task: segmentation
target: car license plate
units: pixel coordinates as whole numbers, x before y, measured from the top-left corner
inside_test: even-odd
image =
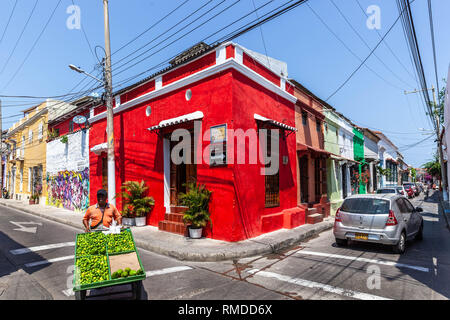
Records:
[[[360,240],[368,240],[368,234],[362,233],[355,233],[355,239]]]

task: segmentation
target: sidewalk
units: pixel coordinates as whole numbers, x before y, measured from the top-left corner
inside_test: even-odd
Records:
[[[136,245],[141,248],[152,252],[172,257],[179,260],[196,261],[217,261],[237,259],[271,253],[278,251],[306,240],[324,231],[332,228],[334,223],[334,218],[329,217],[322,222],[312,225],[307,224],[293,229],[282,229],[254,238],[238,242],[227,242],[205,238],[199,239],[192,239],[162,231],[159,231],[157,227],[148,226],[142,227],[131,227]],[[0,199],[0,205],[8,207],[32,214],[37,216],[74,227],[83,232],[84,228],[81,222],[83,215],[69,210],[47,206],[37,205],[30,205],[24,202],[10,199]]]
[[[450,231],[450,225],[449,220],[450,222],[450,202],[448,201],[444,201],[443,199],[442,192],[439,192],[439,198],[440,204],[442,207],[444,217],[446,221],[447,227]]]

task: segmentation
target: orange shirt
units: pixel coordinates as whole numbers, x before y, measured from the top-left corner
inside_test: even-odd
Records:
[[[121,215],[115,206],[112,204],[107,203],[105,210],[104,209],[103,224],[104,226],[109,228],[111,225],[113,217],[116,222],[120,216],[121,218]],[[101,210],[98,206],[98,204],[95,205],[91,206],[87,209],[87,210],[83,220],[88,221],[91,219],[91,228],[97,225],[101,220],[103,215]]]

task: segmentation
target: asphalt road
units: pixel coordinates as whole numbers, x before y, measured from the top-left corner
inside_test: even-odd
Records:
[[[390,249],[379,245],[352,243],[347,247],[336,247],[331,229],[322,233],[317,237],[280,253],[225,262],[192,262],[180,261],[139,249],[140,255],[147,277],[143,284],[142,299],[155,300],[175,300],[179,299],[198,300],[270,300],[305,299],[428,299],[448,299],[450,295],[450,233],[446,226],[442,213],[438,212],[437,195],[423,202],[423,195],[411,202],[424,208],[424,240],[408,243],[407,252],[402,255],[394,254]],[[73,300],[72,281],[74,243],[77,229],[5,207],[0,207],[0,300],[43,300],[48,299]],[[92,291],[90,295],[109,293],[110,296],[92,299],[128,299],[132,296],[126,293],[114,294],[130,287],[130,285]]]

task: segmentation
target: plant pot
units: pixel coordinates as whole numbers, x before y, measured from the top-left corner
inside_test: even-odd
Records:
[[[29,200],[29,205],[34,205],[35,203],[35,201],[33,200]]]
[[[200,239],[202,237],[202,233],[203,229],[202,227],[195,227],[189,226],[189,234],[190,238],[196,239]]]
[[[135,218],[129,218],[123,217],[122,220],[122,224],[125,226],[135,226]]]
[[[146,217],[137,217],[136,216],[135,221],[136,226],[141,227],[146,226]]]

